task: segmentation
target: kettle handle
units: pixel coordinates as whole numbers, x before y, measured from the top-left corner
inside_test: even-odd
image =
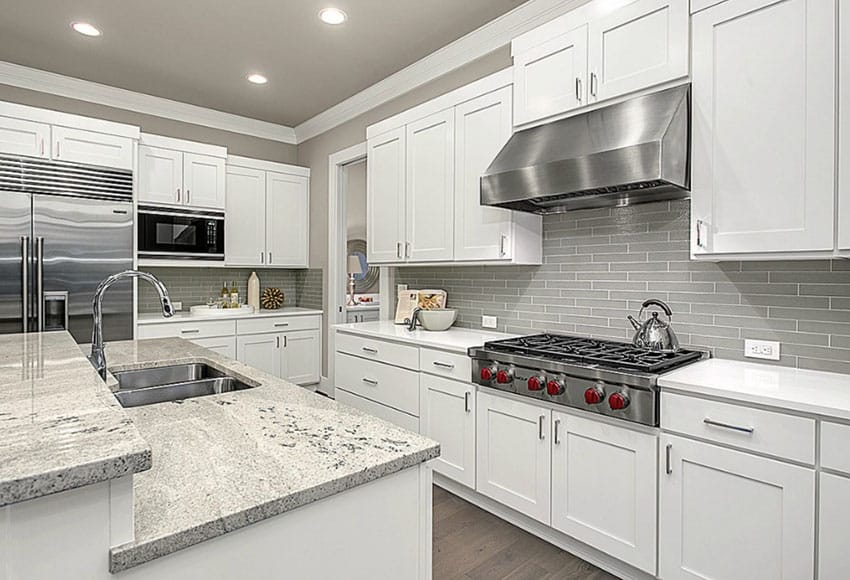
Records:
[[[647,299],[642,305],[642,311],[647,308],[651,306],[657,306],[663,310],[668,319],[672,317],[673,313],[669,306],[664,302],[660,300],[656,299]]]

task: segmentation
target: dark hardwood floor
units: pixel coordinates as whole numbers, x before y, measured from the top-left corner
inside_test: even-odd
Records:
[[[615,580],[615,577],[510,524],[440,488],[435,485],[433,493],[433,579],[439,580]]]

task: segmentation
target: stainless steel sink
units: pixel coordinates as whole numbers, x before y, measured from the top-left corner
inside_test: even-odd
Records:
[[[123,407],[134,407],[253,388],[254,387],[205,364],[195,363],[135,370],[112,372],[119,384],[119,390],[113,393]]]

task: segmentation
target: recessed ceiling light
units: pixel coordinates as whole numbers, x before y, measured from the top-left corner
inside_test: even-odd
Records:
[[[82,22],[74,22],[70,25],[75,31],[86,36],[94,37],[101,36],[101,31],[90,23]]]
[[[256,73],[248,75],[247,80],[252,83],[257,84],[265,84],[269,81],[264,75]]]
[[[347,19],[347,14],[342,10],[335,8],[325,8],[319,12],[319,17],[325,24],[336,25],[344,23]]]

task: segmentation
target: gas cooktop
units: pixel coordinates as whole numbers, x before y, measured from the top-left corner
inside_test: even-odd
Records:
[[[659,352],[636,347],[629,343],[576,336],[552,334],[539,334],[528,336],[488,342],[482,346],[469,349],[468,354],[473,360],[473,382],[480,385],[644,424],[658,425],[659,402],[656,389],[659,374],[708,357],[708,352],[682,349],[675,352]]]

